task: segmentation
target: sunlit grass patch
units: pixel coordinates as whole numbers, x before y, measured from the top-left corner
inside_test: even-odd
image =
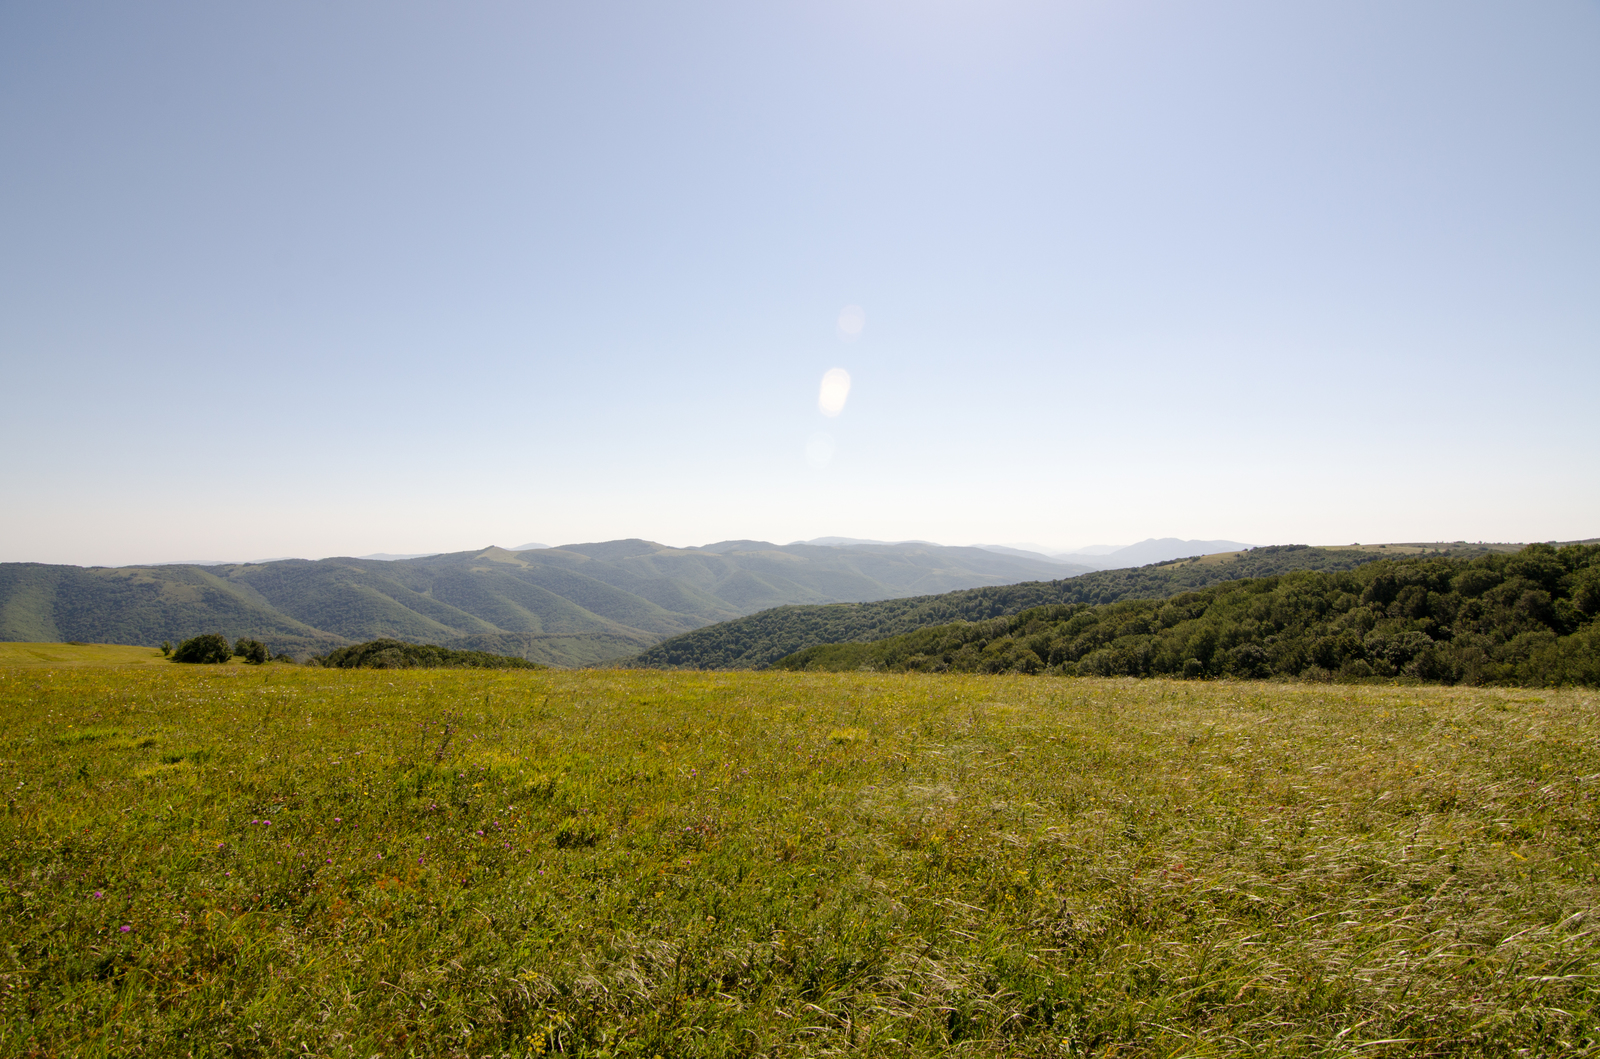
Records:
[[[80,728],[68,725],[65,730],[56,732],[52,740],[59,745],[68,746],[100,740],[109,740],[118,737],[122,734],[120,729],[93,726]]]
[[[175,780],[187,783],[195,781],[196,775],[193,763],[186,760],[178,759],[174,760],[164,760],[154,763],[137,766],[133,771],[134,778],[139,780],[166,779]]]

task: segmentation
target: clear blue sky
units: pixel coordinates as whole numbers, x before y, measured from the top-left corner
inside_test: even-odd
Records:
[[[1167,535],[1264,543],[1600,536],[1600,4],[995,2],[174,4],[137,4],[4,4],[0,25],[0,560],[90,563],[423,551],[641,536],[673,544],[825,535],[1082,546]],[[833,367],[852,379],[842,413],[823,415],[818,386]]]

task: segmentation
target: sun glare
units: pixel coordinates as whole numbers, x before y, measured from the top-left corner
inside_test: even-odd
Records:
[[[821,382],[818,405],[823,415],[831,417],[838,417],[843,410],[850,390],[851,380],[849,373],[841,368],[834,368],[825,373]]]

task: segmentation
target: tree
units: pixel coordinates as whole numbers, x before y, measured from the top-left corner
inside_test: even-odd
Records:
[[[215,664],[227,662],[233,655],[225,636],[212,633],[200,635],[184,641],[173,651],[172,660],[176,662],[198,664]]]
[[[240,639],[234,645],[233,654],[242,657],[246,663],[258,665],[266,663],[270,657],[268,650],[261,641],[253,639]]]

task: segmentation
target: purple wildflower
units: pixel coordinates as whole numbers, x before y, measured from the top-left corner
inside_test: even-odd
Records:
[[[119,929],[121,933],[131,932],[132,928],[130,925],[122,925]]]

